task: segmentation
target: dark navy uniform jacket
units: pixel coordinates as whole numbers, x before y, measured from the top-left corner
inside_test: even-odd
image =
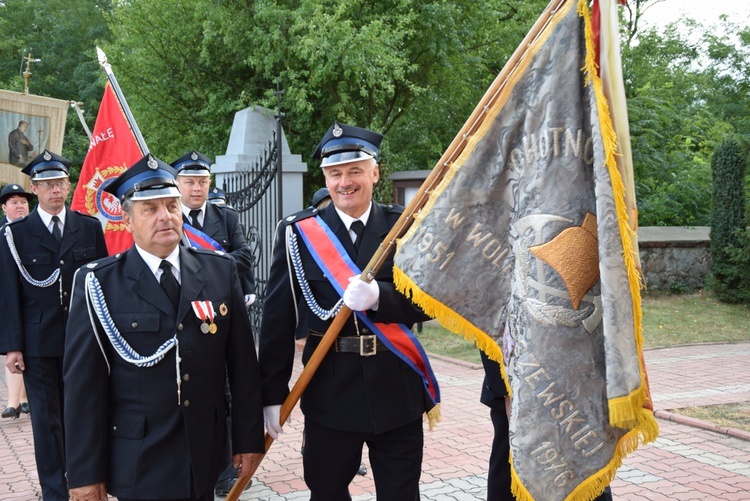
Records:
[[[429,408],[427,395],[421,377],[391,351],[379,351],[375,356],[363,357],[356,353],[339,353],[333,348],[325,357],[302,396],[301,407],[305,417],[332,429],[378,433],[392,430],[418,419]],[[296,279],[290,284],[285,233],[286,227],[301,218],[314,216],[319,211],[311,208],[283,220],[278,227],[261,326],[259,359],[263,381],[264,405],[282,404],[288,393],[288,383],[292,372],[296,321],[293,288],[297,299],[303,298]],[[404,207],[374,203],[369,217],[358,254],[344,224],[331,204],[318,213],[336,235],[360,269],[364,268],[402,212]],[[396,290],[393,281],[393,261],[390,255],[381,267],[376,277],[380,291],[378,310],[367,313],[376,322],[398,322],[410,326],[430,318]],[[313,259],[299,237],[298,242],[304,273],[317,303],[325,309],[333,308],[340,297]],[[310,311],[303,299],[300,306],[310,330],[324,334],[333,319],[324,321]],[[316,336],[308,336],[302,362],[307,362],[319,340]],[[338,336],[357,336],[357,331],[352,315]],[[360,334],[371,334],[360,321]]]
[[[12,230],[14,242],[23,265],[30,275],[37,280],[43,280],[49,277],[57,268],[61,269],[62,291],[59,281],[48,287],[42,288],[31,285],[21,274],[10,252],[4,232],[0,235],[0,282],[3,288],[3,299],[0,303],[0,316],[4,325],[0,332],[0,353],[11,351],[22,351],[24,356],[39,357],[59,357],[63,355],[65,329],[68,313],[73,276],[77,268],[96,259],[108,256],[101,224],[96,218],[66,209],[66,219],[61,241],[59,245],[43,222],[36,208],[27,217],[18,219],[7,225]]]
[[[224,250],[234,258],[240,276],[243,292],[247,294],[255,293],[253,269],[253,256],[240,223],[237,211],[229,207],[221,207],[206,202],[203,226],[202,231],[222,246]],[[183,222],[190,224],[188,219],[183,213]]]
[[[179,310],[176,314],[166,294],[135,248],[82,268],[76,277],[64,362],[66,412],[65,425],[70,440],[66,442],[67,476],[70,488],[106,481],[109,494],[124,498],[180,499],[189,497],[191,475],[198,495],[215,487],[208,482],[227,466],[224,446],[227,435],[224,392],[227,375],[233,397],[232,414],[232,450],[236,453],[264,452],[264,439],[260,382],[254,342],[234,261],[222,253],[180,247],[181,291]],[[99,282],[114,325],[131,348],[142,356],[150,356],[175,335],[179,341],[180,371],[180,396],[178,390],[174,348],[153,367],[139,367],[125,361],[116,351],[97,320],[97,333],[93,330],[87,310],[84,283],[87,272],[93,272]],[[210,301],[216,313],[214,334],[201,332],[201,321],[191,307],[191,301]]]

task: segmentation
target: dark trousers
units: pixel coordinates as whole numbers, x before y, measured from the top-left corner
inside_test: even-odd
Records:
[[[63,418],[63,394],[62,357],[24,357],[25,366],[24,375],[24,382],[31,411],[31,419],[36,465],[44,501],[67,501],[69,498],[66,478]]]
[[[190,497],[185,498],[163,500],[136,498],[138,499],[118,497],[118,501],[214,501],[215,499],[213,486],[216,484],[217,477],[214,473],[211,479],[210,477],[207,485],[208,487],[202,495],[197,495],[193,479],[191,474],[190,487]],[[165,479],[165,481],[169,481],[169,479]]]
[[[509,443],[509,422],[507,416],[504,398],[495,398],[489,405],[491,418],[494,430],[494,434],[489,463],[487,490],[487,501],[506,501],[514,499],[511,493],[511,469],[509,459],[510,448]]]
[[[232,399],[228,379],[225,377],[225,410],[227,418],[227,442],[225,448],[225,453],[227,465],[218,477],[218,481],[222,481],[237,477],[238,470],[233,466],[233,456],[231,447],[232,441],[232,426],[231,411]]]
[[[414,501],[419,499],[419,488],[424,440],[422,420],[420,419],[394,430],[380,434],[349,432],[330,429],[306,419],[304,434],[305,439],[303,459],[305,481],[311,491],[311,501],[347,501],[352,500],[347,488],[359,469],[362,457],[362,448],[366,444],[369,451],[369,458],[377,495],[377,499],[392,501]]]

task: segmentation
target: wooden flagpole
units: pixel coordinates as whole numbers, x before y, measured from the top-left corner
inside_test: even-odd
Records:
[[[96,48],[98,60],[105,72],[115,94],[122,108],[124,114],[137,142],[142,154],[145,155],[149,153],[149,150],[131,112],[115,76],[105,54],[102,49],[97,46]]]
[[[571,0],[551,0],[550,2],[484,95],[470,116],[399,218],[377,250],[360,276],[363,281],[371,282],[399,238],[406,232],[416,214],[426,203],[432,190],[442,179],[450,166],[462,152],[470,137],[482,123],[487,112],[491,107],[504,87],[509,76],[516,68],[530,46],[548,24],[551,18],[564,3]],[[285,423],[319,366],[338,336],[352,312],[347,306],[343,305],[317,346],[281,407],[280,414],[280,423]],[[250,474],[239,478],[226,498],[226,501],[237,501],[239,497],[257,469],[257,465]],[[265,440],[266,454],[274,440],[266,433]]]

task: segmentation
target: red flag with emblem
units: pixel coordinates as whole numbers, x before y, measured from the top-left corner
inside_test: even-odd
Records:
[[[124,113],[123,108],[109,82],[106,86],[91,138],[89,147],[72,200],[71,208],[98,218],[102,224],[109,254],[115,254],[129,248],[133,242],[131,234],[125,230],[119,200],[102,189],[143,156],[135,136]]]

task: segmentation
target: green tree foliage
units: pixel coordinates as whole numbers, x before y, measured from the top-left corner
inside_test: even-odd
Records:
[[[23,92],[24,86],[22,58],[30,52],[42,61],[31,64],[30,93],[61,99],[83,102],[92,127],[102,96],[105,78],[96,59],[95,46],[109,37],[109,29],[103,15],[111,9],[110,0],[4,0],[0,6],[0,32],[4,33],[0,41],[0,88]],[[76,114],[68,113],[63,155],[72,160],[78,169],[82,163],[89,143],[84,130]]]
[[[737,294],[743,281],[742,276],[747,272],[736,265],[737,258],[742,258],[735,252],[735,262],[731,260],[732,249],[742,249],[743,244],[741,232],[746,228],[746,214],[744,202],[744,185],[746,157],[740,144],[735,139],[726,139],[717,148],[712,157],[711,164],[713,179],[711,226],[712,283],[719,299],[726,302],[739,302]]]
[[[380,131],[386,135],[381,157],[382,179],[395,170],[431,169],[545,6],[547,0],[451,0],[126,0],[5,0],[0,3],[0,87],[23,91],[21,58],[30,50],[43,61],[32,66],[31,93],[85,102],[89,126],[93,125],[106,78],[96,62],[95,45],[104,48],[151,151],[168,161],[193,148],[212,156],[224,154],[235,112],[255,104],[285,111],[284,128],[292,150],[307,160],[317,141],[335,119]],[[722,138],[730,134],[746,139],[750,136],[750,28],[725,18],[719,29],[684,20],[663,33],[642,29],[642,13],[657,0],[630,0],[623,12],[623,60],[630,121],[640,225],[706,225],[710,224],[711,154]],[[64,154],[80,165],[89,144],[74,112],[68,116]],[[321,174],[312,163],[307,183],[310,193],[323,183]],[[384,181],[377,196],[390,198]],[[284,95],[276,96],[277,78]]]
[[[281,108],[285,111],[284,129],[292,150],[308,159],[318,140],[335,119],[385,133],[382,161],[383,177],[393,170],[430,168],[456,134],[504,62],[542,11],[546,1],[517,2],[494,0],[479,2],[467,0],[282,0],[263,2],[232,0],[169,0],[159,1],[133,0],[118,4],[109,23],[117,36],[105,47],[149,146],[156,154],[168,159],[194,147],[212,156],[223,153],[235,111],[257,104],[277,109],[276,81],[283,89]],[[323,182],[321,174],[312,168],[308,185],[313,190]]]
[[[625,10],[623,61],[634,157],[634,166],[640,225],[710,225],[710,202],[711,184],[710,157],[724,136],[734,135],[747,141],[750,130],[748,118],[750,103],[750,28],[723,17],[718,26],[705,26],[685,18],[661,32],[639,29],[639,22],[648,8],[660,0],[632,0]]]

